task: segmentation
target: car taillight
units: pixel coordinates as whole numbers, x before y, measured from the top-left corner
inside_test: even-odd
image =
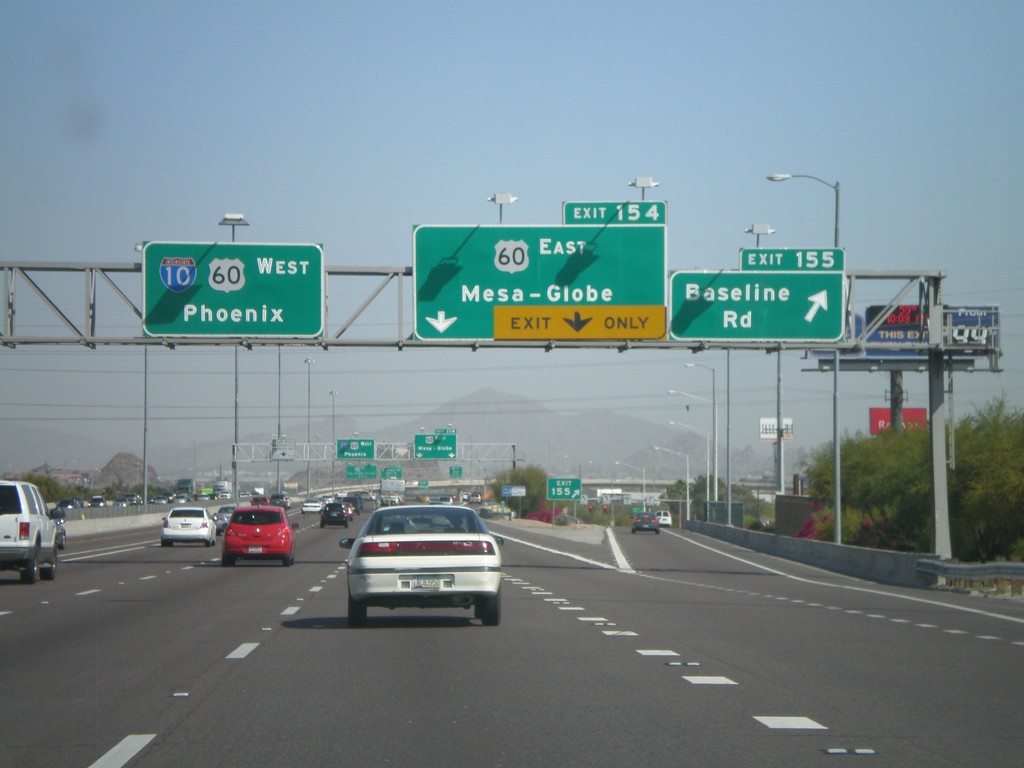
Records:
[[[406,541],[365,542],[360,546],[356,556],[376,556],[400,554],[465,554],[469,555],[478,554],[494,554],[494,548],[491,542],[487,540],[432,540],[420,541],[412,540]]]
[[[20,522],[18,529],[18,536],[19,540],[28,540],[30,535],[30,523],[26,522]]]
[[[169,526],[169,520],[168,518],[164,518],[163,521],[163,526],[164,528],[168,528]]]

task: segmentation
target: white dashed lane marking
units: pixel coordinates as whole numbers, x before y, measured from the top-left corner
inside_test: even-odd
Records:
[[[243,643],[224,658],[229,659],[244,659],[254,650],[258,647],[259,643]]]
[[[819,730],[827,730],[826,726],[820,724],[809,718],[801,716],[755,716],[754,719],[771,729]]]

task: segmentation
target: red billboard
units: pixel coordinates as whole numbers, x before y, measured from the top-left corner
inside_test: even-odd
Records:
[[[869,408],[870,416],[870,435],[876,435],[891,427],[891,409],[887,407]],[[914,428],[927,428],[927,408],[903,408],[903,424],[905,429]]]

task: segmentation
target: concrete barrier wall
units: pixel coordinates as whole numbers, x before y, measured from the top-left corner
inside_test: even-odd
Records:
[[[168,511],[163,512],[116,517],[93,518],[65,520],[64,526],[70,542],[77,536],[83,536],[104,533],[152,528],[155,537],[159,535],[163,519]]]
[[[749,549],[808,564],[831,571],[887,584],[915,587],[932,587],[938,582],[934,574],[917,572],[917,562],[922,559],[938,559],[937,555],[929,554],[896,552],[841,545],[830,542],[792,538],[700,521],[686,521],[685,529],[726,541]]]

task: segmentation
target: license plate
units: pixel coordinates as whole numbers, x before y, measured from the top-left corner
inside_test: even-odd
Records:
[[[262,546],[251,546],[247,548],[249,554],[260,554],[264,551]]]
[[[417,576],[412,581],[411,587],[415,590],[440,590],[442,586],[442,578],[439,576]]]

